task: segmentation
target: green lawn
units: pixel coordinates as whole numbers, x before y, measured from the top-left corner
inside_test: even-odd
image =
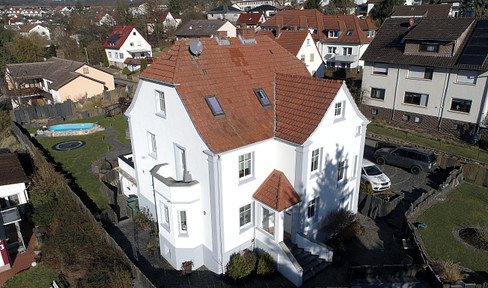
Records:
[[[387,127],[382,127],[375,122],[371,122],[367,127],[367,130],[374,133],[405,140],[411,142],[419,144],[423,146],[432,148],[455,154],[469,158],[479,160],[488,163],[488,153],[484,151],[480,151],[477,146],[472,146],[473,148],[468,147],[464,146],[445,143],[436,139],[425,138],[423,137],[417,136],[400,131],[386,128]]]
[[[453,236],[453,230],[456,225],[474,225],[488,228],[488,188],[465,183],[449,195],[449,201],[445,203],[440,203],[435,205],[418,218],[417,221],[428,225],[427,229],[420,231],[429,256],[435,259],[444,261],[451,260],[461,265],[476,271],[483,271],[488,272],[488,254],[478,252],[467,247]]]
[[[5,284],[2,288],[20,288],[18,287],[27,288],[51,287],[52,281],[55,280],[59,283],[59,279],[58,278],[59,272],[50,268],[46,265],[40,265],[33,267],[16,275]]]
[[[110,145],[102,140],[108,135],[105,131],[82,136],[56,137],[37,137],[36,140],[49,152],[56,162],[61,164],[63,170],[72,175],[75,181],[86,194],[96,205],[100,210],[104,210],[107,205],[107,200],[100,191],[100,182],[96,175],[91,172],[91,164],[108,151]],[[87,119],[80,119],[69,123],[97,123],[104,127],[109,128],[112,124],[112,128],[119,132],[117,139],[120,143],[129,142],[131,141],[125,138],[125,128],[128,127],[128,122],[124,119],[122,115],[118,115],[114,118],[104,118],[104,116],[98,116]],[[69,151],[57,151],[52,149],[52,146],[60,142],[71,140],[81,140],[87,142],[83,147]]]

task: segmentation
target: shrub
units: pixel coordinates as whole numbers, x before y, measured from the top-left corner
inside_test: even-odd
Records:
[[[107,56],[105,52],[103,54],[103,63],[104,67],[109,67],[109,61]]]
[[[274,273],[275,271],[275,262],[273,258],[269,253],[265,252],[264,253],[259,259],[257,266],[257,274],[263,276],[269,275]]]
[[[142,59],[141,61],[141,65],[140,72],[142,73],[148,66],[147,61],[146,59]]]
[[[122,74],[127,75],[131,73],[131,72],[128,67],[124,67],[123,71],[122,69]]]
[[[227,266],[227,270],[226,274],[232,279],[235,281],[238,281],[249,275],[249,274],[253,271],[249,269],[249,266],[246,260],[243,256],[239,254],[235,254],[231,259]]]
[[[340,209],[342,210],[333,211],[329,213],[327,217],[324,218],[323,225],[321,229],[331,237],[327,242],[328,245],[337,250],[344,250],[344,242],[353,239],[353,238],[362,234],[362,229],[357,219],[355,214],[345,209]]]
[[[254,252],[247,250],[245,250],[243,254],[245,260],[248,266],[249,271],[251,271],[248,273],[252,273],[255,270],[258,258],[256,254]]]
[[[153,219],[152,215],[147,207],[143,207],[136,215],[136,220],[139,228],[145,231],[149,231],[153,226],[153,222],[152,219]]]
[[[451,260],[447,260],[449,261],[441,261],[433,263],[433,268],[443,282],[448,283],[454,283],[460,280],[464,279],[464,276],[461,269]]]

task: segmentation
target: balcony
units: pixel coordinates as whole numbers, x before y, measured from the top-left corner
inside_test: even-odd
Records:
[[[199,200],[200,194],[201,186],[198,181],[192,179],[189,171],[185,171],[185,175],[182,180],[174,180],[174,174],[171,168],[167,163],[162,163],[164,164],[159,164],[153,167],[150,172],[153,177],[154,183],[154,188],[166,198],[173,202],[180,202],[189,203],[194,201]]]
[[[357,59],[357,55],[334,55],[336,56],[328,60],[330,61],[341,62],[348,62],[353,63],[351,62],[356,62],[358,58]]]

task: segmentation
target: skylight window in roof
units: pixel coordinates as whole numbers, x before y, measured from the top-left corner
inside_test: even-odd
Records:
[[[204,25],[199,25],[198,28],[202,28],[203,26]]]
[[[351,36],[354,30],[348,30],[346,34],[346,36]]]
[[[225,115],[225,114],[216,96],[214,95],[210,96],[206,96],[205,99],[211,110],[214,116],[218,116]]]
[[[263,107],[266,107],[271,105],[271,103],[268,97],[265,92],[262,88],[256,88],[258,89],[254,89],[254,92],[260,102]]]

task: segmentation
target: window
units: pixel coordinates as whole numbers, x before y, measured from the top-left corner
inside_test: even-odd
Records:
[[[346,36],[351,36],[352,35],[354,30],[349,30],[346,32]]]
[[[387,75],[388,73],[388,64],[384,63],[374,63],[373,72],[373,74]]]
[[[310,54],[310,62],[314,62],[314,54]]]
[[[457,82],[460,83],[472,84],[476,84],[477,76],[478,73],[476,71],[464,70],[459,70],[458,73],[457,78]]]
[[[225,114],[222,108],[221,107],[219,102],[216,96],[206,96],[205,99],[211,110],[214,116],[220,116]]]
[[[371,92],[370,97],[373,98],[377,99],[384,100],[385,94],[385,89],[377,88],[371,88]]]
[[[469,100],[461,99],[453,98],[450,110],[454,111],[465,112],[469,114],[472,102],[473,101]]]
[[[310,46],[310,39],[307,39],[306,42],[307,46]]]
[[[410,115],[406,115],[406,114],[402,116],[402,120],[405,121],[409,121],[410,119]]]
[[[248,204],[244,206],[239,208],[240,227],[241,227],[251,222],[251,204]]]
[[[328,37],[331,38],[338,38],[338,31],[328,31]]]
[[[87,67],[83,67],[83,74],[89,74],[89,68]]]
[[[265,92],[262,88],[257,88],[259,89],[254,89],[254,92],[260,102],[263,107],[269,106],[271,105],[270,101]]]
[[[339,162],[338,171],[338,176],[337,178],[338,182],[341,181],[345,180],[346,172],[346,160]]]
[[[130,46],[133,47],[134,46],[134,42],[130,42]]]
[[[116,52],[114,52],[114,58],[117,59],[118,59],[118,53]]]
[[[134,37],[136,34],[136,32],[133,32]]]
[[[329,47],[328,48],[328,53],[335,54],[337,49],[337,47],[333,47],[331,46]]]
[[[312,151],[311,164],[311,172],[314,172],[318,170],[319,168],[320,153],[320,149],[317,149]]]
[[[409,92],[405,92],[404,103],[406,104],[410,104],[422,106],[426,107],[428,103],[428,95],[426,94],[417,93]]]
[[[124,54],[123,53],[119,53],[119,57],[120,59],[124,59]]]
[[[12,206],[19,205],[20,203],[19,196],[18,194],[14,194],[14,195],[7,196],[8,201],[10,206]]]
[[[356,126],[356,136],[362,135],[361,134],[362,130],[362,126],[361,125],[357,125],[359,126]]]
[[[344,47],[343,50],[343,55],[351,55],[352,53],[352,48],[350,47]]]
[[[273,235],[274,235],[274,223],[275,213],[271,211],[264,207],[261,207],[261,215],[260,228]]]
[[[374,37],[375,31],[373,30],[369,30],[366,32],[367,36],[368,37]]]
[[[424,52],[438,52],[439,46],[439,44],[437,43],[431,43],[423,42],[425,43],[421,43],[419,47],[419,51]]]
[[[305,55],[303,54],[300,56],[300,60],[303,62],[305,62]]]
[[[378,115],[378,109],[372,109],[372,115]]]
[[[307,217],[310,218],[314,217],[316,213],[316,200],[318,198],[313,199],[308,202],[308,206]]]
[[[161,116],[165,117],[166,116],[165,101],[165,97],[164,92],[156,90],[155,89],[156,105],[157,109],[156,113]]]
[[[169,225],[169,209],[167,205],[165,204],[163,204],[164,222]]]
[[[341,116],[342,116],[343,112],[343,102],[339,102],[335,104],[335,117],[337,118]]]
[[[112,58],[112,53],[110,52],[108,52],[108,58]]]
[[[148,140],[148,146],[149,154],[156,157],[157,153],[156,139],[154,134],[150,132],[147,132]]]
[[[433,68],[429,67],[415,66],[410,66],[409,73],[408,77],[411,78],[430,79],[432,79],[433,75]]]
[[[187,233],[188,230],[187,223],[186,211],[179,211],[180,232],[185,233]]]
[[[243,155],[240,155],[239,158],[239,178],[242,178],[248,176],[252,174],[252,153],[247,153]]]
[[[184,148],[180,146],[175,144],[174,146],[175,152],[175,158],[176,180],[179,181],[184,181],[185,173],[187,171],[186,158],[186,153]]]
[[[422,123],[422,118],[420,117],[415,117],[414,120],[415,123]]]

